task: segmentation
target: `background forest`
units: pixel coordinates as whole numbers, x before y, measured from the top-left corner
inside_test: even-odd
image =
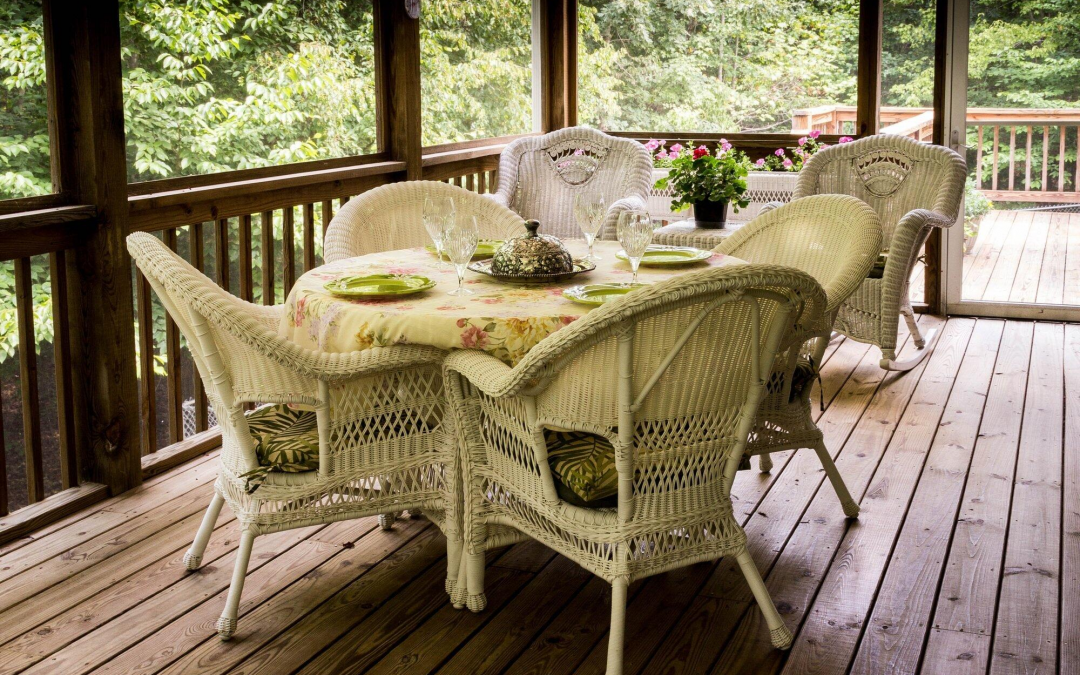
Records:
[[[370,153],[375,149],[372,0],[119,0],[129,180],[135,182]],[[729,131],[784,131],[790,128],[791,110],[823,104],[855,104],[859,0],[579,0],[579,117],[582,123],[610,130]],[[429,145],[532,131],[531,0],[423,0],[421,20],[423,143]],[[1002,2],[973,2],[969,99],[971,106],[1074,107],[1080,96],[1080,0],[1011,0]],[[51,192],[40,0],[0,1],[0,200]],[[933,90],[934,0],[886,0],[882,101],[886,105],[929,106]],[[0,380],[6,409],[19,410],[11,386],[17,374],[17,343],[12,263],[0,263]],[[34,258],[35,327],[39,344],[52,340],[47,258]],[[4,425],[9,434],[19,432],[16,416]]]

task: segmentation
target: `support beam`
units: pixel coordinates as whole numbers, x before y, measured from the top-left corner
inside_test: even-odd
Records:
[[[374,0],[374,30],[377,144],[379,152],[388,153],[388,159],[406,162],[405,176],[409,181],[422,178],[422,142],[419,20],[409,17],[404,0]]]
[[[881,51],[883,39],[883,0],[860,0],[859,21],[859,48],[857,78],[857,87],[856,134],[863,135],[878,133],[879,125],[881,82]]]
[[[541,76],[540,80],[541,130],[545,133],[577,124],[577,21],[578,5],[577,0],[535,0],[539,3],[540,39],[540,60]]]
[[[138,485],[142,477],[140,454],[139,401],[135,368],[131,268],[125,245],[128,215],[123,104],[121,82],[119,11],[117,0],[43,0],[43,12],[51,138],[55,187],[79,203],[95,206],[98,222],[85,243],[72,251],[79,278],[80,293],[70,298],[70,310],[83,329],[74,335],[83,368],[76,376],[84,382],[89,432],[86,447],[81,448],[81,478],[103,483],[113,495]]]

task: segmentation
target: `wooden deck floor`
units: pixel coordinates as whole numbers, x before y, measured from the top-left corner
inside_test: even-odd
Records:
[[[1058,213],[1023,211],[995,211],[986,214],[972,248],[964,258],[963,299],[970,300],[1080,305],[1080,213]]]
[[[771,475],[741,471],[733,490],[755,560],[797,640],[790,653],[775,651],[736,566],[727,561],[699,565],[632,585],[626,645],[628,673],[999,673],[1077,672],[1080,657],[1080,325],[950,319],[934,357],[909,374],[882,376],[876,350],[847,340],[834,345],[824,370],[825,411],[819,420],[840,470],[864,509],[858,522],[846,521],[812,451],[782,454]],[[392,532],[381,532],[372,518],[257,538],[234,642],[220,643],[212,628],[224,602],[237,544],[236,522],[224,513],[199,573],[185,574],[180,560],[210,496],[216,465],[212,455],[152,480],[144,486],[0,549],[0,673],[99,673],[603,673],[610,593],[605,584],[536,544],[520,545],[492,556],[488,577],[489,608],[479,616],[449,607],[442,592],[444,557],[442,536],[424,519],[401,520]],[[942,322],[922,316],[925,326]]]

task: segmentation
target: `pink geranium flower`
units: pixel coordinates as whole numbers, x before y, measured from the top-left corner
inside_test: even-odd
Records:
[[[808,142],[808,138],[804,136],[799,139],[798,144],[800,145],[804,145]]]
[[[792,160],[788,158],[785,158],[783,162],[783,166],[786,168],[790,168],[793,164]]]
[[[853,138],[845,136],[839,139],[838,142],[842,144],[844,143],[848,143],[853,141]]]
[[[764,158],[759,158],[755,163],[756,166],[761,167],[765,165],[766,161]]]
[[[652,139],[645,144],[645,148],[651,152],[657,149],[661,144],[660,140]]]
[[[655,156],[656,159],[661,160],[672,158],[675,158],[672,156],[668,156],[670,155],[666,152],[662,150],[657,152]]]
[[[669,157],[673,158],[679,154],[683,150],[683,146],[679,143],[675,143],[670,147],[669,152]]]
[[[812,139],[816,139],[820,136],[821,132],[818,130],[813,130],[809,133],[809,137]]]
[[[779,148],[775,150],[774,154],[778,157],[782,157],[784,154],[784,150],[783,148]]]

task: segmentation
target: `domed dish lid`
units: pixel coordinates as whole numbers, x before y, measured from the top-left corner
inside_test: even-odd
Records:
[[[563,274],[574,270],[573,260],[569,252],[559,239],[550,235],[538,234],[539,220],[526,220],[525,225],[528,234],[506,241],[494,254],[491,264],[491,273],[502,276],[550,274]]]

